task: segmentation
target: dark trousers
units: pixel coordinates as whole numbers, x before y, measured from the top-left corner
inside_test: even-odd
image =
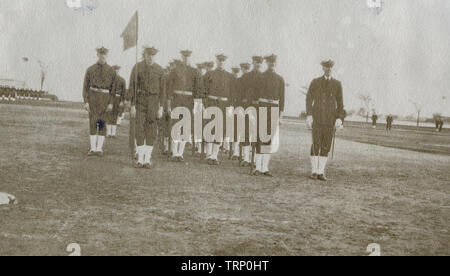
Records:
[[[110,97],[109,94],[90,91],[89,98],[89,105],[90,113],[89,111],[90,131],[90,135],[95,135],[106,136],[106,122],[109,115],[106,109],[107,109]]]
[[[317,156],[328,157],[329,151],[330,153],[333,138],[334,134],[334,127],[329,125],[313,125],[312,132],[313,146],[312,144],[311,151],[311,156]]]
[[[120,105],[121,99],[120,97],[116,97],[114,100],[113,104],[113,108],[112,112],[109,112],[107,118],[107,123],[111,125],[115,125],[117,124],[117,120],[120,110]]]

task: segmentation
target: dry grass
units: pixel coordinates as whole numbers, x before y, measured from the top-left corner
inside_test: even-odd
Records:
[[[0,105],[0,190],[14,194],[19,199],[19,206],[12,208],[0,207],[0,255],[67,255],[66,246],[74,242],[81,244],[83,255],[354,255],[368,255],[365,251],[368,244],[375,242],[381,245],[383,255],[450,255],[450,226],[450,174],[448,167],[450,155],[437,155],[389,148],[338,139],[336,145],[336,158],[330,162],[328,175],[332,180],[325,184],[308,180],[309,167],[308,154],[310,135],[302,125],[286,124],[282,125],[282,148],[274,157],[271,166],[276,177],[272,179],[250,177],[247,169],[240,169],[234,162],[226,161],[219,167],[210,167],[189,156],[186,164],[171,163],[155,153],[156,167],[151,171],[133,169],[127,154],[127,125],[120,128],[120,139],[107,142],[105,159],[87,158],[88,140],[87,115],[80,110],[12,105]]]

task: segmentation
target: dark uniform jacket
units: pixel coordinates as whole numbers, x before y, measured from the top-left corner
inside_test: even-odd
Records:
[[[231,101],[231,105],[235,107],[242,106],[241,100],[240,85],[240,80],[239,78],[232,75],[231,84],[231,89],[230,93]]]
[[[178,64],[175,69],[170,72],[168,76],[167,85],[168,96],[172,107],[182,106],[191,107],[193,104],[193,98],[204,98],[203,85],[201,75],[198,70],[188,65],[182,64]],[[192,95],[183,95],[178,93],[183,93],[185,92],[192,93]]]
[[[230,73],[222,69],[216,69],[205,74],[204,79],[205,90],[209,99],[208,101],[211,102],[217,101],[218,104],[221,103],[221,105],[229,105],[231,102],[231,97],[232,81],[235,77]],[[211,100],[210,96],[211,97],[226,98],[227,100],[226,102],[217,100]]]
[[[120,98],[120,102],[122,102],[125,100],[126,94],[126,83],[125,79],[120,76],[117,75],[116,79],[115,90],[115,94],[116,100]]]
[[[109,64],[104,64],[96,63],[87,69],[84,80],[83,93],[83,98],[85,103],[89,103],[93,108],[105,109],[107,104],[113,104],[115,89],[116,73]],[[101,99],[97,97],[94,100],[91,96],[96,94],[91,94],[91,88],[109,90],[109,97],[102,96]]]
[[[283,78],[279,75],[272,71],[268,70],[261,75],[260,87],[258,95],[259,95],[258,100],[262,98],[269,100],[275,100],[279,101],[279,108],[282,113],[284,111],[285,99],[285,83]]]
[[[252,72],[245,73],[240,79],[240,87],[241,103],[242,101],[244,107],[252,106],[256,106],[255,105],[254,101],[257,101],[262,73],[258,71],[250,71]]]
[[[149,108],[156,113],[160,105],[163,106],[165,97],[164,88],[164,72],[162,67],[157,64],[147,65],[144,60],[133,67],[130,77],[129,94],[132,105],[136,103],[136,108]],[[136,69],[137,71],[137,84],[136,81]]]
[[[340,82],[332,78],[328,81],[324,76],[313,80],[308,91],[306,99],[306,110],[308,116],[312,115],[314,120],[313,125],[323,125],[330,126],[334,125],[337,119],[344,120],[344,114],[343,97],[342,86]]]

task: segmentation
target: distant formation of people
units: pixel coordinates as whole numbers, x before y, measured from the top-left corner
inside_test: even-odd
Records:
[[[386,118],[386,129],[387,131],[391,131],[392,130],[392,126],[394,119],[392,115],[388,115]]]
[[[53,97],[49,97],[47,93],[44,91],[38,91],[36,90],[19,88],[7,86],[0,86],[0,101],[11,101],[13,102],[17,100],[34,100],[38,101],[45,100],[57,100]]]
[[[435,121],[436,128],[436,132],[442,132],[443,126],[444,126],[444,122],[442,118],[437,118]]]

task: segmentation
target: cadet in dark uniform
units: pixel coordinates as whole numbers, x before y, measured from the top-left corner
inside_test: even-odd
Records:
[[[89,111],[90,127],[90,143],[91,147],[88,155],[90,156],[94,155],[103,156],[103,148],[106,132],[105,124],[107,117],[107,113],[112,111],[115,89],[116,74],[112,68],[107,64],[106,60],[108,52],[108,49],[102,47],[97,49],[98,62],[87,69],[84,80],[83,97],[85,105],[85,109]]]
[[[259,56],[252,57],[253,63],[253,67],[252,71],[248,73],[244,73],[240,80],[241,93],[241,100],[245,109],[252,107],[258,108],[258,102],[257,95],[259,90],[260,84],[260,79],[262,74],[260,70],[263,61],[263,57]],[[250,137],[254,134],[250,132],[250,126],[255,128],[256,120],[249,120],[248,116],[246,116],[246,136],[245,143],[243,143],[243,160],[241,163],[241,167],[246,167],[251,165],[252,159],[250,152],[251,146],[250,142],[256,140],[256,137]],[[254,162],[256,154],[252,151],[253,158]]]
[[[232,67],[232,72],[233,76],[231,90],[231,103],[234,108],[235,109],[242,106],[241,101],[240,93],[239,78],[240,68],[238,67],[234,67],[233,69]],[[237,122],[234,122],[234,134],[232,146],[232,150],[230,152],[232,155],[231,159],[234,160],[239,160],[240,158],[240,151],[238,131],[238,126]]]
[[[339,81],[331,77],[331,73],[334,62],[330,60],[321,63],[324,71],[324,76],[313,80],[308,91],[306,99],[307,119],[307,123],[312,129],[313,144],[311,148],[311,157],[312,173],[311,178],[326,181],[325,170],[335,130],[342,126],[342,120],[344,116],[343,95],[342,86]]]
[[[275,72],[275,69],[277,57],[276,55],[266,56],[265,58],[268,68],[261,76],[260,81],[260,88],[257,94],[258,107],[267,107],[267,135],[273,137],[277,134],[279,138],[279,130],[277,124],[276,129],[272,129],[271,124],[272,117],[271,112],[271,108],[278,108],[278,114],[284,111],[285,91],[285,83],[283,78]],[[258,140],[255,159],[255,169],[253,174],[257,176],[261,174],[271,177],[272,175],[270,172],[269,167],[272,151],[272,144],[273,140],[271,139],[267,142],[262,142],[259,138]],[[258,132],[260,128],[259,119],[260,110],[258,110]]]
[[[375,129],[377,125],[378,116],[374,113],[372,116],[372,128],[373,128]]]
[[[387,131],[391,131],[394,118],[392,117],[394,116],[388,115],[386,118],[386,129]]]
[[[124,103],[126,91],[126,83],[125,79],[118,75],[121,66],[116,65],[111,68],[116,72],[116,76],[115,91],[113,102],[113,110],[108,115],[108,119],[106,127],[107,127],[107,138],[117,138],[117,122],[119,114],[120,109],[124,107]]]
[[[144,47],[143,58],[144,60],[135,65],[132,70],[130,77],[130,84],[129,89],[131,96],[131,108],[130,112],[131,116],[136,118],[135,134],[136,140],[138,160],[135,168],[151,168],[151,158],[154,146],[157,139],[157,122],[163,115],[164,92],[163,87],[163,68],[154,62],[153,58],[159,51],[152,47]],[[136,80],[136,71],[137,73],[137,83]]]
[[[201,97],[201,76],[197,69],[190,66],[188,60],[192,53],[193,52],[187,50],[185,51],[181,51],[182,58],[182,62],[176,62],[176,67],[170,74],[168,78],[168,85],[167,83],[169,102],[169,111],[177,107],[185,107],[192,111],[194,107],[194,98],[198,98]],[[171,149],[172,153],[172,159],[177,162],[184,162],[184,151],[187,141],[180,140],[172,141]],[[171,120],[171,126],[177,122],[179,120]]]
[[[226,126],[226,107],[229,106],[230,99],[231,81],[233,77],[230,73],[224,70],[223,65],[227,58],[224,54],[220,54],[216,56],[217,62],[217,68],[213,71],[208,72],[204,77],[205,85],[205,90],[207,94],[207,100],[205,105],[208,107],[213,106],[220,108],[222,110],[223,118],[223,126]],[[207,153],[207,162],[212,165],[219,165],[218,158],[220,147],[223,142],[224,137],[216,136],[214,138],[214,143],[206,143]]]

